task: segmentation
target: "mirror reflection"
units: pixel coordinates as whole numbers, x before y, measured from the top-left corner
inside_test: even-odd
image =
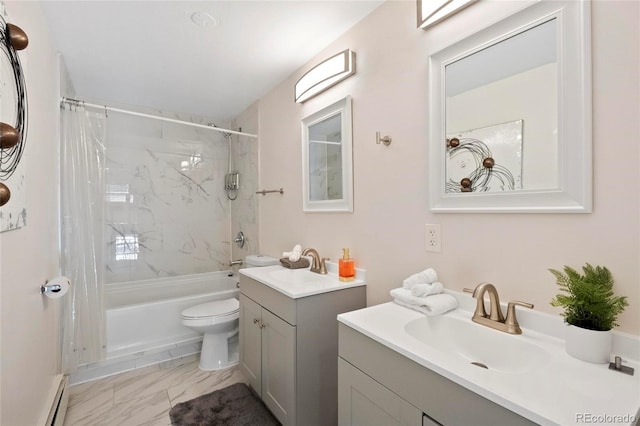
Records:
[[[558,68],[556,41],[557,23],[554,18],[482,49],[445,66],[445,112],[446,124],[445,193],[488,192],[551,189],[558,189],[558,140],[557,136]]]
[[[342,148],[341,113],[337,113],[309,127],[309,193],[311,201],[328,200],[343,199],[342,182]]]
[[[351,116],[351,98],[347,97],[305,118],[302,122],[303,211],[326,211],[349,212],[353,211]]]

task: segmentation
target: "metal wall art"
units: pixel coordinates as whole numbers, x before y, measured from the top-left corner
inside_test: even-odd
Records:
[[[6,183],[13,176],[17,169],[24,152],[27,134],[27,123],[28,109],[26,88],[23,69],[17,52],[26,48],[28,44],[28,38],[25,32],[19,27],[6,21],[5,16],[0,14],[0,49],[2,53],[0,79],[0,102],[0,182],[0,206],[6,206],[12,197],[12,191]],[[14,195],[10,206],[0,211],[0,231],[19,228],[25,225],[26,215],[24,203],[19,207],[18,198]],[[19,172],[11,181],[15,193],[23,192],[24,187],[24,176],[18,176]]]

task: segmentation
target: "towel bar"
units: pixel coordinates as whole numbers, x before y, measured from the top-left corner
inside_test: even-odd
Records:
[[[262,194],[263,196],[267,194],[268,193],[278,193],[283,194],[284,192],[283,188],[278,189],[280,190],[266,190],[256,191],[256,194]]]

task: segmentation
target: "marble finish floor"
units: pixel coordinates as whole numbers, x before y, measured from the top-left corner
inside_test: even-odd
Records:
[[[198,368],[198,360],[194,357],[187,360],[175,360],[73,386],[70,389],[69,403],[65,419],[64,426],[102,425],[107,426],[171,426],[169,411],[174,405],[214,391],[239,382],[246,382],[238,366],[211,372],[203,371]]]

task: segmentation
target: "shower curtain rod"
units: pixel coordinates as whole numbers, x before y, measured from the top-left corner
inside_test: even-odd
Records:
[[[251,138],[257,138],[256,134],[247,133],[206,125],[168,118],[136,112],[128,110],[111,107],[103,105],[94,104],[79,100],[63,97],[60,103],[78,104],[86,107],[90,107],[102,109],[109,111],[127,114],[147,118],[170,122],[172,123],[188,125],[190,126],[212,130],[220,132],[250,137]]]

